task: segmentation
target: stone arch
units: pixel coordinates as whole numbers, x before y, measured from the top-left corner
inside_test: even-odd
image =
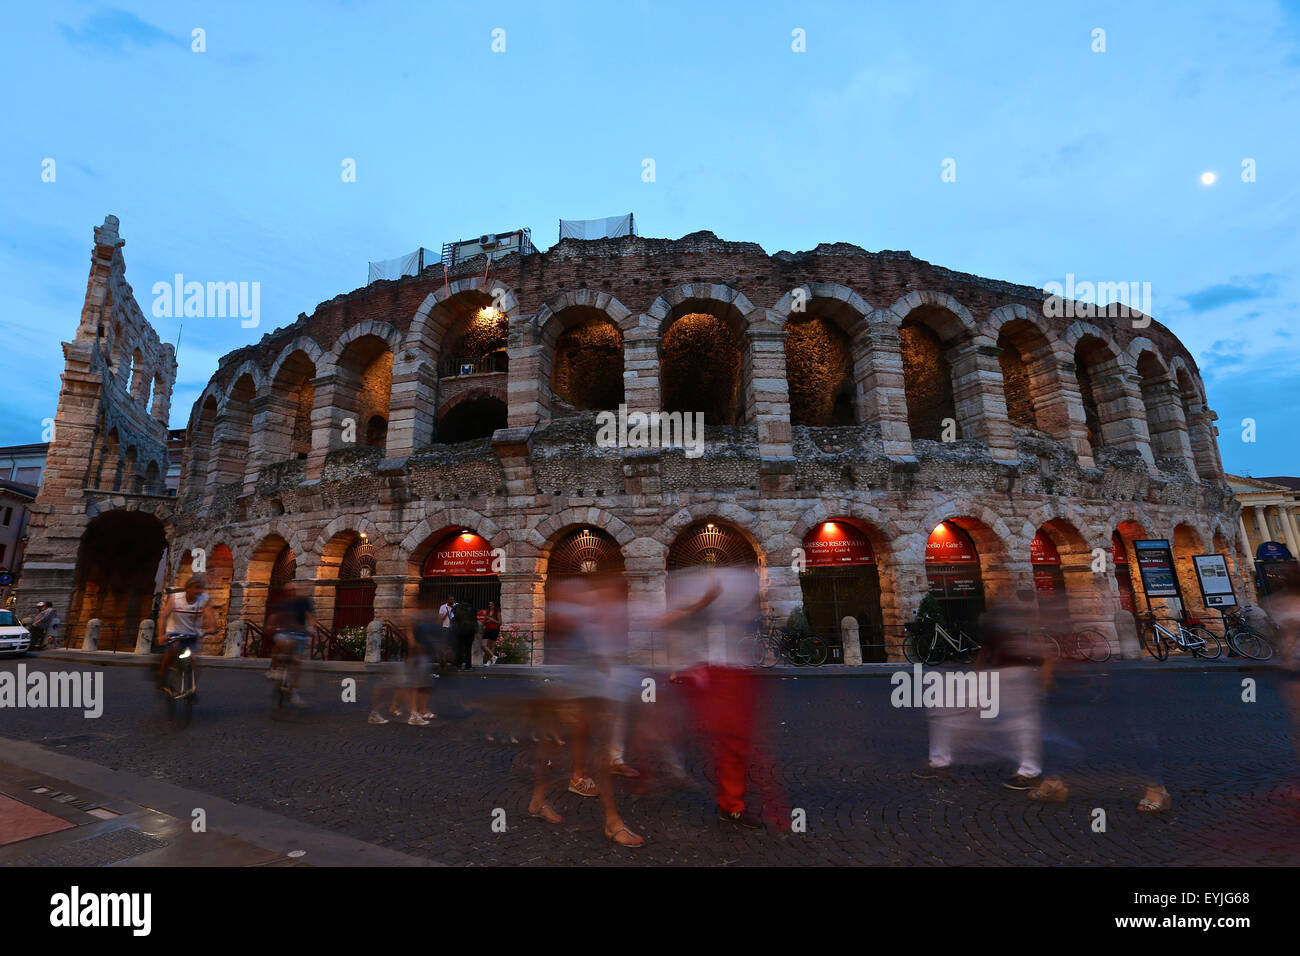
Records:
[[[933,329],[945,340],[956,340],[974,336],[979,333],[978,324],[967,308],[950,294],[932,290],[918,290],[901,297],[889,306],[888,311],[895,316],[894,325],[899,326],[916,312],[921,311],[934,321]],[[950,321],[942,317],[944,312],[951,316]]]
[[[1191,451],[1186,422],[1177,383],[1160,351],[1147,338],[1134,339],[1127,350],[1139,380],[1139,387],[1152,454],[1156,458],[1177,461],[1184,465],[1190,462]]]
[[[325,360],[326,354],[320,345],[310,335],[300,335],[282,347],[278,353],[267,377],[268,383],[274,383],[280,375],[283,365],[298,352],[304,353],[314,366],[319,369]]]
[[[663,546],[666,551],[683,531],[694,524],[712,519],[734,526],[749,542],[754,548],[761,566],[765,563],[766,555],[757,532],[760,524],[755,514],[732,502],[718,501],[697,503],[683,507],[660,525],[652,537]]]
[[[229,385],[222,393],[220,403],[219,412],[225,414],[233,392],[236,386],[244,376],[248,376],[252,387],[252,393],[249,400],[265,392],[267,385],[266,375],[260,365],[250,359],[243,362],[228,376],[224,376]]]
[[[604,509],[592,507],[571,507],[549,516],[537,526],[526,531],[519,541],[528,543],[538,550],[539,560],[543,551],[551,546],[564,533],[576,526],[588,526],[598,528],[607,533],[623,548],[637,539],[637,533],[618,516]]]
[[[1075,322],[1067,329],[1064,340],[1073,358],[1075,377],[1080,393],[1089,448],[1095,454],[1102,447],[1127,447],[1132,445],[1135,438],[1129,418],[1129,407],[1124,380],[1130,373],[1129,358],[1110,336],[1090,323]],[[1145,439],[1145,434],[1136,437]]]
[[[785,331],[786,382],[789,394],[791,424],[818,425],[843,425],[861,423],[865,410],[861,397],[871,373],[866,319],[873,311],[866,301],[847,287],[832,283],[807,283],[782,297],[771,312],[773,328]],[[791,311],[797,303],[801,307],[797,313]]]
[[[543,420],[551,418],[557,399],[582,410],[614,409],[623,401],[625,353],[628,334],[636,329],[636,319],[625,306],[608,294],[585,289],[562,292],[542,306],[535,319],[538,340],[541,346],[538,358],[537,382],[540,411]],[[587,366],[586,374],[575,375],[574,364],[580,361]]]
[[[998,362],[1002,372],[1004,394],[1009,418],[1014,424],[1039,430],[1063,442],[1071,438],[1070,394],[1078,391],[1077,383],[1065,379],[1060,360],[1060,341],[1052,327],[1022,304],[1011,304],[992,310],[985,324],[985,332],[999,348]]]
[[[746,297],[733,288],[712,282],[681,285],[662,294],[646,313],[649,322],[657,328],[661,403],[664,411],[690,413],[703,412],[706,424],[734,425],[754,418],[755,409],[748,385],[749,351],[746,337],[755,319],[766,319],[763,311],[758,313]]]
[[[456,528],[472,528],[495,548],[500,547],[507,548],[507,556],[513,537],[495,521],[474,509],[463,507],[453,507],[426,517],[407,534],[398,547],[399,554],[405,558],[408,577],[418,577],[423,559],[438,542],[435,536]]]
[[[336,517],[318,533],[309,550],[304,552],[304,557],[310,556],[313,560],[313,567],[318,567],[321,558],[330,542],[344,532],[352,532],[366,535],[368,540],[375,549],[380,569],[377,573],[400,573],[400,564],[381,529],[370,519],[362,514],[343,514]]]
[[[433,360],[437,360],[443,340],[455,315],[441,307],[459,296],[465,295],[479,303],[478,307],[495,302],[507,318],[515,316],[520,308],[518,298],[514,290],[506,284],[490,277],[485,281],[480,277],[467,277],[453,281],[427,295],[413,317],[403,345],[408,349],[428,352]]]
[[[1005,519],[987,506],[969,499],[953,498],[933,507],[918,524],[917,533],[921,535],[923,543],[937,525],[946,520],[951,520],[971,536],[983,561],[986,556],[991,560],[995,558],[1001,564],[1013,559],[1011,549],[1019,540],[1019,536],[1011,531]],[[1028,543],[1027,539],[1023,543],[1027,549]],[[1028,561],[1027,554],[1023,561]]]

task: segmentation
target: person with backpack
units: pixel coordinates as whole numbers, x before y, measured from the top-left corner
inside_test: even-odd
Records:
[[[473,642],[478,629],[477,617],[474,609],[468,601],[462,599],[453,604],[451,625],[456,649],[456,667],[467,671],[472,669],[472,652]]]

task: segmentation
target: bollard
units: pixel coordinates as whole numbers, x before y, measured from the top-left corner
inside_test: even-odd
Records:
[[[101,619],[95,618],[88,622],[82,650],[87,651],[94,651],[98,650],[99,635],[102,624]]]
[[[366,626],[366,640],[365,663],[378,663],[381,658],[383,635],[383,623],[378,620],[371,620]]]
[[[156,624],[155,620],[147,619],[141,621],[138,628],[137,639],[135,649],[135,654],[148,654],[151,652]]]
[[[847,615],[841,622],[840,629],[843,646],[843,664],[848,666],[863,664],[859,634],[859,628],[856,619]]]
[[[244,624],[240,621],[231,621],[226,624],[225,634],[224,657],[233,658],[242,656],[242,650],[244,631]]]

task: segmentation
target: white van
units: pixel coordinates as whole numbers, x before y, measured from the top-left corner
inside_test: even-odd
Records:
[[[30,633],[21,623],[13,612],[9,610],[0,610],[0,656],[11,654],[22,656],[29,651],[31,643]]]

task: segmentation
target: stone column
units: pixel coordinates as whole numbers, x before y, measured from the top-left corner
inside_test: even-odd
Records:
[[[332,373],[320,376],[313,380],[314,398],[311,416],[312,430],[312,447],[306,461],[305,480],[319,480],[322,474],[325,459],[331,451],[354,446],[364,438],[364,423],[359,422],[358,402],[359,376],[345,369],[338,369]],[[351,428],[345,427],[345,421],[351,421]],[[345,437],[350,437],[352,441],[345,441]]]
[[[998,359],[1001,350],[980,336],[952,349],[953,398],[957,413],[958,437],[975,439],[986,443],[995,462],[1018,463],[1013,431],[1006,408],[1003,378]]]
[[[530,427],[551,417],[551,368],[554,343],[544,344],[539,340],[534,315],[521,315],[510,318],[508,328],[507,427]]]
[[[1277,510],[1280,518],[1287,547],[1293,557],[1300,557],[1300,551],[1297,547],[1297,539],[1295,531],[1295,519],[1291,508],[1286,505],[1278,505]]]
[[[405,574],[376,575],[372,578],[376,586],[374,601],[374,617],[378,620],[389,620],[398,627],[408,631],[412,623],[408,620],[408,613],[415,608],[408,609],[405,605],[408,581]]]
[[[408,457],[430,446],[434,440],[436,415],[436,377],[434,368],[414,352],[402,349],[393,365],[387,437],[387,457],[392,458]]]
[[[792,434],[785,354],[786,332],[778,327],[770,315],[765,319],[753,319],[746,334],[742,359],[745,394],[745,422],[756,426],[760,457],[765,458],[793,458]]]
[[[1182,460],[1193,478],[1197,475],[1196,463],[1193,456],[1179,390],[1173,381],[1158,381],[1148,384],[1144,392],[1144,404],[1147,412],[1148,430],[1154,453],[1158,452],[1161,456]]]
[[[661,410],[659,330],[653,319],[644,314],[637,316],[636,327],[624,335],[624,394],[628,411],[648,412]]]
[[[884,453],[894,459],[915,460],[908,419],[902,357],[897,324],[882,317],[880,312],[867,318],[866,330],[857,335],[853,343],[854,367],[858,376],[856,401],[862,423],[879,427]]]
[[[217,417],[213,432],[213,446],[206,479],[205,502],[211,502],[218,485],[235,484],[243,486],[249,458],[249,446],[252,405],[230,398],[224,410]]]
[[[273,392],[256,397],[252,404],[252,427],[243,484],[243,494],[254,493],[261,470],[270,463],[291,458],[292,432],[297,410],[295,403],[280,393]]]
[[[629,610],[628,663],[653,667],[672,667],[676,663],[669,635],[665,630],[649,623],[650,619],[665,612],[666,606],[666,573],[661,566],[630,568],[624,571],[624,579],[627,585]]]
[[[1267,506],[1257,504],[1252,506],[1256,516],[1257,525],[1261,535],[1261,543],[1267,541],[1272,540],[1272,531],[1267,520]]]
[[[97,651],[102,621],[96,617],[87,622],[86,632],[82,649],[84,651]]]
[[[525,638],[532,634],[533,664],[545,663],[545,637],[544,576],[532,571],[513,571],[497,575],[501,585],[501,611],[503,628],[511,625],[525,632]]]
[[[138,626],[137,637],[134,653],[139,654],[150,654],[153,645],[156,622],[151,619],[141,620]]]
[[[1067,443],[1078,457],[1081,467],[1093,467],[1095,462],[1088,436],[1086,415],[1073,357],[1043,356],[1041,363],[1043,374],[1053,382],[1055,387],[1035,391],[1036,408],[1040,418],[1040,426],[1053,435],[1065,435]],[[1036,378],[1039,362],[1035,361],[1031,374]]]
[[[1106,446],[1136,451],[1148,466],[1155,467],[1140,386],[1140,377],[1119,364],[1117,358],[1097,366],[1093,372],[1094,394],[1101,426],[1103,442]]]

